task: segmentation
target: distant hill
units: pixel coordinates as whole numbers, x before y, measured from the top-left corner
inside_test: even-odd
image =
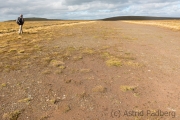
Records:
[[[36,17],[33,17],[29,18],[24,18],[25,21],[60,21],[62,19],[54,19],[40,18]],[[10,21],[15,21],[13,20],[7,20]]]
[[[175,19],[180,20],[180,17],[160,17],[146,16],[116,16],[118,17],[113,17],[101,19],[97,19],[100,20],[107,21],[111,21],[126,20],[173,20]],[[66,21],[62,19],[50,19],[44,18],[32,17],[30,18],[24,18],[26,22],[27,21],[62,21],[60,20]],[[15,21],[13,20],[7,20],[10,21]],[[86,21],[87,20],[83,20],[81,21]],[[70,21],[69,19],[68,21]],[[82,20],[78,20],[80,21]]]
[[[176,17],[158,17],[144,16],[116,16],[118,17],[114,17],[102,19],[100,20],[107,21],[111,21],[126,20],[169,20],[176,19],[180,19],[180,18]]]
[[[24,18],[26,22],[27,21],[58,21],[62,19],[53,19],[41,18],[33,17],[31,18]]]

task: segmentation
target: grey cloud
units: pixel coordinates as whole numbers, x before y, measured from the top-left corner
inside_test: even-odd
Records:
[[[116,3],[125,3],[129,1],[130,0],[67,0],[63,2],[65,3],[63,4],[70,5],[77,5],[86,4],[94,2],[108,3],[118,4]]]
[[[124,0],[37,0],[18,0],[14,1],[10,0],[3,1],[5,0],[0,0],[0,21],[5,20],[12,19],[22,13],[26,17],[45,17],[49,18],[70,19],[93,19],[111,17],[115,16],[128,15],[136,15],[157,16],[173,16],[180,17],[180,1],[178,0]]]

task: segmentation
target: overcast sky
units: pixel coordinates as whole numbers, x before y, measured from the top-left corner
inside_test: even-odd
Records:
[[[26,17],[39,17],[53,19],[57,19],[55,18],[62,19],[97,19],[118,16],[153,16],[174,17],[180,17],[180,0],[0,0],[0,21],[11,20],[17,19],[16,18],[20,15],[18,14],[23,14],[25,18]]]

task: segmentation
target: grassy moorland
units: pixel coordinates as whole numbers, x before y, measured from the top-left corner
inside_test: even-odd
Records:
[[[65,113],[74,108],[70,104],[76,104],[76,100],[84,102],[85,98],[90,99],[88,94],[92,93],[94,94],[99,93],[105,94],[107,88],[104,84],[110,82],[107,80],[101,80],[101,75],[104,74],[106,77],[106,73],[103,73],[98,74],[93,72],[99,71],[103,72],[105,68],[103,66],[108,68],[114,66],[117,70],[122,66],[126,66],[132,68],[137,68],[141,66],[135,59],[133,55],[127,51],[122,50],[121,45],[121,41],[117,35],[118,33],[116,28],[109,25],[105,27],[101,22],[87,21],[33,21],[26,21],[23,27],[23,34],[18,35],[18,25],[14,22],[0,22],[0,35],[1,39],[0,44],[0,58],[1,56],[0,67],[1,75],[0,84],[1,96],[3,96],[0,115],[5,119],[12,119],[14,120],[28,116],[34,119],[44,119],[50,116],[47,112],[51,112],[62,106],[62,112]],[[65,99],[69,99],[72,97],[76,98],[72,101],[67,102]],[[52,88],[52,91],[48,84],[58,85]],[[13,101],[18,106],[10,106]],[[126,90],[127,84],[124,88],[122,84],[122,89]],[[30,110],[34,110],[34,117]],[[53,94],[47,92],[49,91],[54,92]],[[33,108],[29,109],[28,106],[32,106]],[[83,103],[78,103],[83,107]],[[47,78],[51,75],[52,79]],[[94,83],[94,79],[98,79]],[[117,78],[121,76],[116,75]],[[62,88],[66,90],[61,91]],[[71,92],[75,90],[75,93]]]
[[[77,120],[75,119],[95,120],[119,118],[119,111],[124,112],[128,110],[139,112],[149,110],[152,114],[157,112],[159,109],[172,112],[176,111],[178,114],[179,105],[177,97],[179,88],[176,79],[179,74],[175,75],[178,71],[178,60],[174,62],[171,61],[178,58],[179,51],[177,31],[169,30],[169,34],[165,36],[165,30],[155,26],[154,28],[144,25],[140,26],[139,24],[148,24],[165,26],[178,30],[179,21],[167,21],[128,21],[128,23],[123,21],[78,21],[26,21],[23,27],[24,34],[18,34],[18,25],[13,21],[0,23],[0,119],[9,120],[22,120],[26,119],[33,120]],[[170,118],[175,117],[171,114],[168,116],[153,116],[147,115],[141,116],[135,115],[127,116],[123,116],[123,119],[133,119],[131,120]],[[169,84],[169,80],[172,76],[174,81]],[[172,41],[170,44],[168,39],[173,37]],[[137,24],[128,24],[131,23],[139,23]]]
[[[25,31],[23,32],[30,33],[31,33],[33,29],[34,32],[38,32],[35,30],[39,30],[39,31],[43,29],[50,29],[48,28],[52,27],[65,24],[72,23],[78,23],[78,21],[25,21],[25,23],[24,27],[23,27]],[[8,33],[14,33],[18,30],[18,26],[15,21],[11,21],[9,22],[1,22],[0,26],[1,30],[0,29],[1,36]]]
[[[140,20],[142,21],[139,20],[137,21],[125,21],[125,22],[137,24],[138,24],[153,25],[162,27],[171,29],[176,30],[178,30],[179,32],[180,28],[180,20],[155,20],[157,21],[150,20],[144,21]]]

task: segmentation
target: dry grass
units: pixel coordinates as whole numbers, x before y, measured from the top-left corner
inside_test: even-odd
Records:
[[[122,61],[116,58],[112,58],[108,60],[107,59],[106,64],[109,66],[118,66],[116,67],[121,66],[122,66]]]
[[[59,101],[58,100],[54,98],[54,99],[49,100],[50,103],[55,104]]]
[[[92,90],[94,92],[98,92],[102,93],[106,92],[107,88],[104,87],[100,85],[99,86],[95,86]]]
[[[73,58],[75,61],[80,60],[84,58],[81,56],[76,56]]]
[[[67,79],[63,81],[66,83],[71,83],[72,79]]]
[[[10,113],[6,113],[3,115],[3,119],[10,120],[17,120],[19,116],[21,113],[21,111],[17,110],[15,111],[14,111]]]
[[[43,30],[47,30],[48,33],[48,30],[46,29],[51,29],[56,27],[68,25],[69,27],[70,25],[69,23],[73,23],[71,25],[74,25],[75,23],[77,24],[80,22],[76,21],[43,21],[39,22],[33,21],[26,21],[24,27],[23,25],[24,31],[25,32],[31,34],[36,34],[39,32],[37,31]],[[0,25],[1,30],[0,31],[1,34],[17,32],[19,27],[16,23],[15,21],[13,22],[1,22]]]
[[[58,74],[62,74],[64,72],[61,70],[56,70],[55,73]]]
[[[62,108],[62,112],[65,113],[69,112],[71,110],[70,105],[66,104],[67,105],[63,105]]]
[[[105,58],[110,58],[111,57],[110,53],[106,52],[104,52],[103,54],[102,52],[102,57]]]
[[[83,53],[86,54],[94,54],[95,52],[93,49],[87,48],[83,50]]]
[[[153,25],[167,28],[175,30],[180,30],[180,20],[149,20],[147,21],[123,21],[125,22],[137,24],[138,24]]]
[[[120,89],[124,92],[129,91],[133,91],[138,87],[134,86],[127,86],[123,85],[125,86],[120,86]]]
[[[81,99],[85,99],[83,98],[90,96],[84,91],[81,93],[76,95]]]
[[[66,66],[62,66],[64,65],[58,67],[63,70],[64,68],[65,70]]]
[[[26,98],[21,100],[17,101],[20,102],[26,103],[31,101],[33,99],[29,98]]]
[[[60,67],[65,64],[64,62],[56,60],[52,60],[50,63],[50,65],[56,67]]]
[[[0,56],[2,61],[2,65],[0,67],[0,71],[6,71],[8,72],[15,69],[19,69],[22,68],[22,64],[18,64],[23,62],[23,66],[30,66],[24,64],[24,60],[26,60],[30,58],[34,58],[33,54],[37,53],[40,54],[44,52],[44,54],[47,50],[43,48],[43,46],[40,42],[47,43],[48,43],[54,39],[62,37],[62,34],[58,34],[53,31],[64,29],[68,29],[69,26],[88,23],[87,22],[87,21],[59,21],[51,21],[31,22],[27,21],[23,27],[23,29],[24,33],[22,35],[18,35],[18,31],[19,27],[16,23],[15,21],[11,22],[0,22],[0,35],[1,39],[0,44],[1,44],[0,51]],[[46,58],[46,55],[42,60],[43,56],[38,56],[33,60],[42,59],[41,61],[39,60],[40,64],[42,64],[46,67],[48,65],[52,58]],[[71,52],[72,52],[76,49],[72,47],[68,47],[64,55],[64,59],[66,56],[66,58],[70,56]],[[81,58],[83,57],[79,56],[78,57],[74,59],[76,60],[83,59]],[[58,67],[59,63],[55,63],[52,64]],[[54,53],[52,54],[57,57],[59,55]],[[91,51],[86,51],[91,54],[93,52]],[[12,67],[13,65],[11,64],[16,64],[16,66]],[[68,34],[70,33],[66,32],[64,32]]]
[[[1,85],[2,87],[6,87],[8,85],[6,83],[2,83]]]
[[[91,69],[80,69],[80,72],[84,73],[88,73],[92,71]]]
[[[43,74],[47,74],[45,75],[50,74],[53,73],[49,70],[45,70],[41,73]]]
[[[119,67],[125,65],[125,66],[134,67],[139,67],[142,65],[139,63],[134,61],[137,59],[133,56],[134,55],[128,52],[124,52],[126,53],[118,55],[116,54],[112,54],[109,52],[100,52],[100,56],[105,59],[106,59],[106,65],[110,66],[114,66]]]
[[[133,61],[126,61],[125,63],[124,61],[124,65],[130,66],[133,67],[140,67],[142,65],[138,63]]]
[[[38,120],[46,120],[51,116],[47,115],[45,115],[43,116]]]

